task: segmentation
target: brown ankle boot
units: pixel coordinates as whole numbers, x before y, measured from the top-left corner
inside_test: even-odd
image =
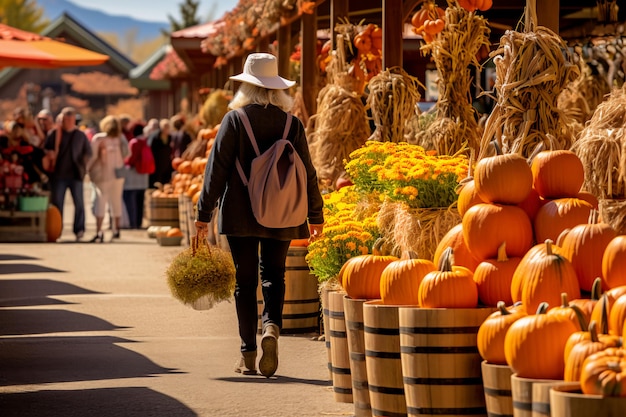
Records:
[[[242,354],[241,358],[237,362],[235,368],[235,372],[240,373],[246,375],[257,375],[256,366],[256,351],[250,351],[248,352],[241,352]]]
[[[277,341],[279,336],[279,328],[276,324],[270,323],[264,327],[261,343],[262,351],[262,356],[259,362],[259,369],[261,374],[269,378],[276,372],[278,365],[278,345]]]

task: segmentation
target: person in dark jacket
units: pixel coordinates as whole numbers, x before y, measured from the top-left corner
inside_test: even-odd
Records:
[[[157,188],[157,183],[164,185],[171,181],[173,171],[172,160],[171,132],[171,125],[169,119],[161,119],[159,122],[159,129],[154,132],[149,136],[148,141],[151,147],[155,163],[155,172],[149,175],[149,184],[151,188]]]
[[[198,203],[197,219],[195,223],[199,237],[205,237],[216,206],[219,200],[218,228],[220,233],[226,235],[236,269],[235,297],[241,343],[241,356],[234,371],[246,374],[256,374],[257,287],[260,277],[264,302],[262,317],[261,357],[258,366],[261,373],[268,378],[274,374],[278,365],[278,337],[282,323],[282,313],[285,290],[284,276],[286,256],[292,239],[315,238],[321,234],[323,227],[323,201],[318,186],[317,173],[311,161],[304,127],[301,121],[294,117],[289,132],[288,137],[306,167],[307,175],[308,218],[301,226],[282,228],[265,228],[257,222],[251,208],[248,192],[236,168],[236,160],[240,161],[246,176],[249,176],[251,163],[256,155],[242,122],[235,109],[243,108],[249,119],[261,153],[267,150],[276,140],[281,138],[287,118],[287,113],[292,107],[293,101],[286,90],[296,83],[278,76],[276,57],[266,53],[253,53],[247,57],[243,73],[230,78],[242,83],[230,105],[231,110],[224,116],[205,171],[204,184]]]
[[[62,109],[58,117],[58,125],[48,133],[43,149],[47,152],[55,153],[55,142],[59,140],[58,150],[54,172],[48,174],[50,178],[51,192],[50,200],[63,214],[64,200],[67,189],[69,189],[74,203],[74,217],[73,230],[77,241],[83,237],[85,230],[85,208],[83,184],[86,173],[86,167],[89,160],[92,156],[92,149],[86,136],[76,125],[76,110],[70,106]],[[57,132],[61,133],[57,139]]]

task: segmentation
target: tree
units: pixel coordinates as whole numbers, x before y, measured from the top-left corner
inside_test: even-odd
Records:
[[[0,0],[0,22],[23,30],[39,33],[48,26],[49,22],[44,16],[44,10],[37,4],[36,0]]]
[[[179,4],[179,8],[181,15],[182,20],[178,21],[172,16],[168,14],[168,19],[170,23],[170,33],[186,28],[200,24],[200,21],[197,15],[198,9],[200,2],[192,0],[185,0],[184,2]],[[165,30],[164,32],[169,35]]]

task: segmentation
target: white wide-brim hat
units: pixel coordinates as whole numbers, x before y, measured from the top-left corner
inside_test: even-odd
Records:
[[[278,71],[277,59],[274,55],[267,53],[251,53],[246,59],[242,73],[237,75],[231,76],[230,79],[251,84],[269,89],[286,89],[295,85],[295,81],[288,80],[279,76]]]

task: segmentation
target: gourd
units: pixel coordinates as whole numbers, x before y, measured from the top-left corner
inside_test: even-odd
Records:
[[[62,216],[60,211],[55,205],[49,204],[47,209],[46,216],[46,234],[48,242],[55,242],[61,237],[63,225]]]
[[[477,307],[478,301],[478,291],[474,281],[472,271],[464,267],[454,265],[453,249],[449,248],[443,254],[438,270],[433,271],[425,275],[418,289],[418,298],[419,306],[425,308],[473,308]]]
[[[565,364],[563,354],[565,344],[572,333],[576,332],[576,328],[572,322],[558,317],[545,314],[548,308],[548,303],[541,303],[537,309],[536,314],[524,316],[513,323],[506,334],[505,339],[505,352],[506,362],[519,377],[538,379],[552,379],[559,380],[563,379]]]
[[[516,310],[512,311],[508,309],[503,301],[497,303],[497,311],[491,314],[480,326],[477,335],[477,346],[479,353],[483,359],[492,364],[506,365],[505,351],[504,346],[505,337],[508,330],[513,323],[527,314],[521,310]]]
[[[382,272],[389,263],[399,259],[394,256],[383,254],[381,250],[384,240],[378,238],[373,247],[372,254],[360,255],[354,257],[347,260],[342,267],[338,275],[338,279],[341,283],[348,296],[354,299],[380,299],[380,280]]]
[[[380,297],[383,304],[400,305],[418,305],[418,291],[420,283],[426,274],[437,269],[432,261],[425,259],[419,259],[415,252],[410,251],[403,255],[401,259],[389,263],[381,273],[380,284]]]

